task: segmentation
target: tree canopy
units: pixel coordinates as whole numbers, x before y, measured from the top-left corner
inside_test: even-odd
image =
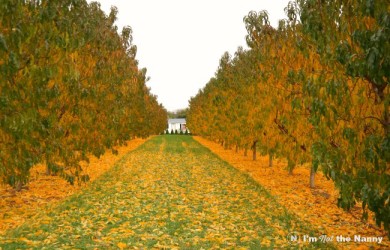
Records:
[[[167,112],[146,86],[146,69],[139,69],[135,58],[137,49],[132,43],[132,30],[128,25],[119,33],[115,21],[118,10],[113,6],[108,16],[100,9],[100,5],[95,2],[89,4],[84,0],[37,1],[3,0],[0,4],[0,177],[3,182],[19,188],[28,182],[30,169],[36,163],[46,163],[49,173],[58,173],[71,183],[88,180],[88,176],[82,174],[81,161],[88,161],[88,154],[101,155],[105,150],[124,143],[135,136],[142,137],[162,132],[166,126]]]
[[[286,159],[291,173],[297,164],[309,163],[312,172],[309,185],[314,186],[314,173],[319,169],[329,178],[333,180],[340,192],[338,205],[348,210],[358,202],[362,202],[363,217],[367,217],[367,210],[373,211],[378,225],[382,225],[388,232],[390,228],[390,134],[389,98],[390,48],[390,10],[387,0],[372,1],[331,1],[297,0],[289,3],[285,8],[286,18],[275,28],[270,25],[266,11],[251,12],[243,19],[248,33],[247,38],[248,50],[238,49],[234,55],[224,54],[214,77],[191,99],[186,123],[192,132],[218,141],[228,146],[234,145],[247,149],[260,149],[261,153],[270,155],[270,163],[273,156]]]

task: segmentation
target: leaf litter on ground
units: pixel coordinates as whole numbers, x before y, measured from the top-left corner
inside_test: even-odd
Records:
[[[200,249],[246,249],[300,247],[292,245],[287,239],[288,233],[293,231],[301,234],[314,235],[321,234],[308,224],[296,218],[266,190],[248,175],[237,170],[219,158],[188,136],[156,136],[120,159],[103,175],[80,192],[74,194],[58,204],[38,214],[18,228],[8,231],[0,239],[0,247],[7,248],[41,247],[66,249],[83,248],[91,249],[98,248],[111,248]],[[318,248],[322,244],[317,242],[312,244],[306,244],[305,248]],[[333,244],[327,244],[327,248],[333,248]]]
[[[338,193],[332,181],[327,179],[321,172],[316,173],[316,186],[313,190],[309,186],[310,169],[306,166],[298,166],[291,177],[288,173],[287,166],[287,162],[280,160],[274,160],[273,167],[269,167],[269,161],[268,156],[261,156],[254,162],[250,156],[245,156],[243,151],[236,152],[225,148],[217,143],[201,137],[195,136],[193,138],[201,144],[209,149],[219,157],[241,171],[246,173],[259,183],[275,197],[280,204],[287,208],[289,212],[302,221],[309,224],[323,235],[332,236],[337,248],[342,249],[382,249],[390,247],[385,231],[376,226],[371,212],[371,218],[367,223],[361,220],[361,210],[358,205],[349,212],[343,210],[337,206]],[[341,236],[354,238],[355,234],[364,237],[384,237],[381,244],[374,243],[354,242],[349,243],[345,242],[337,243],[336,237]]]
[[[44,164],[35,165],[31,170],[31,180],[27,187],[19,192],[17,192],[9,186],[0,186],[0,235],[2,235],[8,230],[16,227],[22,224],[29,218],[37,213],[48,205],[55,205],[67,197],[85,188],[91,183],[113,166],[115,162],[129,152],[133,150],[146,141],[146,139],[136,138],[117,148],[118,154],[113,154],[112,151],[108,151],[99,158],[90,155],[90,164],[82,162],[83,173],[89,175],[90,182],[71,185],[59,176],[46,175],[46,168]]]

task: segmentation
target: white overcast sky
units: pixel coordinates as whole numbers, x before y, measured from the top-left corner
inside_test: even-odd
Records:
[[[167,110],[172,111],[188,107],[188,100],[197,94],[199,89],[203,88],[216,71],[222,54],[226,51],[233,55],[239,46],[246,48],[245,37],[247,33],[242,19],[252,10],[256,11],[265,10],[269,13],[271,25],[276,27],[279,19],[285,18],[284,9],[290,0],[98,0],[101,4],[101,8],[108,14],[111,6],[116,6],[119,12],[116,24],[121,32],[123,25],[130,25],[133,31],[133,43],[138,47],[137,58],[140,68],[147,67],[147,75],[151,78],[147,85],[151,88],[151,92],[158,96],[158,100]]]

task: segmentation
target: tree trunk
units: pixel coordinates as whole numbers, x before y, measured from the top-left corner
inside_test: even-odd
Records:
[[[244,151],[244,156],[247,156],[247,153],[248,149],[246,145]]]
[[[51,171],[47,163],[46,168],[46,175],[51,175]]]
[[[45,157],[46,171],[46,175],[49,175],[47,176],[51,175],[51,169],[49,167],[50,158],[49,154],[46,154]]]
[[[311,167],[310,176],[310,188],[315,188],[315,174],[314,167]]]
[[[273,165],[273,154],[271,154],[273,153],[269,154],[269,167],[271,168]]]
[[[235,150],[236,153],[238,153],[238,148],[239,148],[237,143]]]
[[[294,162],[292,162],[289,158],[288,160],[288,165],[289,175],[292,176],[293,175],[293,171],[295,166]]]
[[[257,160],[256,159],[256,147],[257,141],[254,141],[253,144],[252,148],[253,152],[253,161]]]
[[[15,190],[18,192],[20,192],[22,189],[23,185],[21,181],[17,181],[15,186]]]

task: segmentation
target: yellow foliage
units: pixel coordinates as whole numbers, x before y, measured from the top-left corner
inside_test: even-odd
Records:
[[[81,163],[83,169],[83,173],[88,174],[90,178],[90,182],[79,185],[71,185],[59,176],[49,176],[45,174],[46,170],[46,166],[42,164],[34,166],[31,170],[31,181],[27,189],[17,192],[8,186],[0,186],[0,235],[4,234],[6,230],[16,227],[24,223],[26,219],[37,213],[47,205],[56,204],[65,198],[73,194],[86,187],[89,183],[93,181],[103,174],[113,166],[115,162],[129,152],[133,150],[147,140],[138,138],[127,142],[126,146],[117,147],[118,154],[114,155],[111,151],[107,152],[102,156],[99,159],[90,155],[90,163]],[[51,222],[47,220],[47,225]]]
[[[121,250],[126,248],[128,246],[126,245],[128,244],[121,242],[117,244],[117,248],[118,246],[120,250],[121,248]]]

